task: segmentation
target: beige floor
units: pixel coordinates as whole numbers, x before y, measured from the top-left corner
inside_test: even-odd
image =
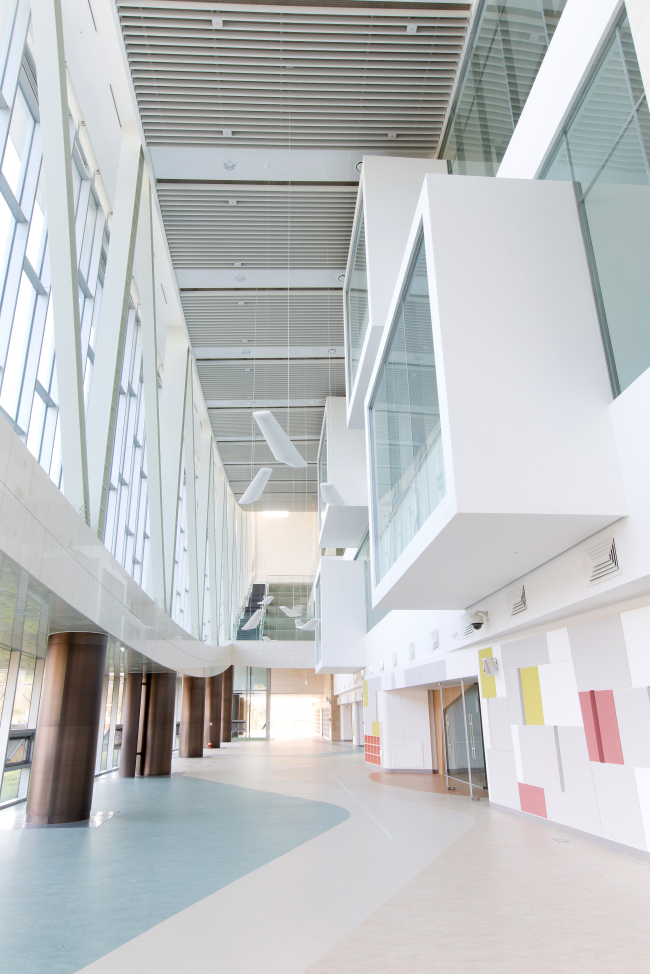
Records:
[[[321,741],[236,744],[198,760],[175,762],[175,770],[216,781],[343,805],[351,814],[347,821],[191,906],[85,968],[84,974],[300,974],[523,974],[650,974],[650,864],[491,808],[488,801],[432,791],[424,776],[384,776],[365,764],[361,754],[345,755]]]
[[[308,974],[475,974],[565,974],[648,974],[650,970],[650,864],[491,808],[486,801],[471,807],[478,823],[304,973]],[[469,799],[430,793],[430,802],[465,810]],[[399,787],[422,795],[421,776],[400,776]]]

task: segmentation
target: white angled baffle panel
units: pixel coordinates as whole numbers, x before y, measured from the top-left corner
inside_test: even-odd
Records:
[[[364,562],[345,560],[341,557],[322,556],[315,585],[318,593],[316,597],[316,615],[321,619],[317,635],[316,673],[355,673],[363,667],[365,659],[366,609]]]
[[[447,173],[447,161],[422,158],[402,158],[383,156],[363,156],[359,193],[344,287],[344,303],[348,405],[348,423],[351,428],[364,428],[363,405],[409,233],[425,175],[429,173]]]
[[[467,607],[584,540],[628,513],[610,415],[612,395],[573,187],[563,182],[427,175],[417,208],[401,267],[367,399],[372,478],[371,537],[375,559],[373,604],[380,609],[442,609]],[[416,398],[437,450],[435,477],[404,466],[396,422],[401,406],[389,393],[407,370],[411,402]],[[424,320],[433,337],[432,348],[419,364],[409,340]],[[617,571],[616,555],[594,550],[594,571]],[[513,614],[526,609],[523,587],[512,601]],[[372,438],[382,422],[383,438],[375,451]],[[403,358],[414,364],[399,372]],[[406,328],[406,342],[394,351]],[[421,329],[417,347],[425,346]]]
[[[342,397],[327,397],[319,454],[319,499],[320,523],[319,546],[323,548],[350,548],[359,546],[368,527],[367,471],[366,466],[365,437],[363,430],[348,429],[346,422],[346,399]]]

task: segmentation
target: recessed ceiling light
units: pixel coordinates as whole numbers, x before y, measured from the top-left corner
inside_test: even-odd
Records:
[[[417,24],[407,24],[406,27],[406,33],[412,35],[417,33],[417,28],[418,30]]]
[[[212,20],[212,27],[215,29],[222,29],[223,27],[223,19],[215,17],[213,17]]]
[[[232,137],[233,133],[233,130],[229,130],[225,129],[222,132],[224,137]]]
[[[387,138],[390,140],[396,140],[397,138],[397,132],[393,131],[389,131],[387,134]]]
[[[233,160],[226,160],[223,164],[223,168],[228,171],[233,171],[236,167],[237,163]]]

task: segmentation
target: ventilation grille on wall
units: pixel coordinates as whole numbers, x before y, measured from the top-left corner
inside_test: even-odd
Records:
[[[470,612],[465,612],[462,617],[461,621],[462,631],[462,637],[463,639],[467,638],[473,634],[474,630],[470,622],[471,614]]]
[[[587,582],[590,585],[596,584],[608,577],[620,574],[621,570],[619,566],[614,538],[610,538],[584,551]]]
[[[397,658],[397,654],[396,652],[392,654],[392,664],[395,668],[398,664]]]
[[[527,610],[527,606],[526,593],[524,585],[520,584],[508,590],[507,597],[510,610],[510,616],[513,617]]]
[[[415,645],[416,644],[412,643],[410,644],[409,645],[409,659],[410,661],[415,660],[416,656],[416,652]]]
[[[431,634],[432,643],[431,648],[433,652],[438,649],[440,644],[439,643],[439,630],[434,630]]]

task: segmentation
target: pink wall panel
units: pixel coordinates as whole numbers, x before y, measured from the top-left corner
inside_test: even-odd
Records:
[[[624,761],[616,713],[613,690],[600,690],[593,692],[601,741],[603,756],[602,760],[607,763],[624,765]]]
[[[544,789],[540,787],[526,784],[519,783],[518,785],[520,798],[521,810],[541,817],[547,818]]]
[[[579,693],[580,702],[590,761],[603,763],[604,759],[594,691],[584,691]]]

